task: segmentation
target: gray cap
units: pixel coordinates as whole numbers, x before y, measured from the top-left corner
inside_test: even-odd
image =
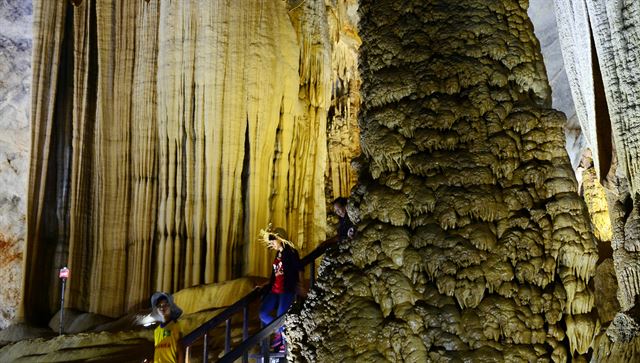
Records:
[[[156,303],[162,298],[166,299],[170,307],[170,319],[174,320],[178,319],[183,313],[182,309],[178,307],[175,303],[171,294],[163,292],[155,292],[151,298],[152,315],[155,320],[163,322],[163,317],[157,310]]]

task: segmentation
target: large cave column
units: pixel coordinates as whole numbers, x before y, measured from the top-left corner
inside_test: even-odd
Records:
[[[360,119],[363,155],[368,166],[348,208],[361,219],[358,237],[323,259],[316,289],[311,292],[300,314],[289,318],[291,346],[296,359],[311,361],[438,361],[442,359],[474,360],[489,357],[501,361],[564,360],[586,354],[599,324],[591,314],[595,299],[589,285],[598,256],[584,204],[576,192],[576,183],[564,146],[563,115],[548,108],[549,90],[538,46],[522,1],[384,1],[360,1],[362,49],[363,109]]]

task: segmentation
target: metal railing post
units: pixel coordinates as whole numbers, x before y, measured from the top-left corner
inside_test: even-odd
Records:
[[[225,336],[225,346],[224,350],[225,354],[229,352],[230,351],[231,337],[231,318],[228,318],[226,321]]]
[[[310,285],[309,289],[312,289],[315,285],[315,260],[310,263]]]
[[[248,311],[248,307],[246,304],[243,309],[243,342],[247,340],[248,338],[248,318],[249,320]],[[248,363],[248,351],[243,352],[243,363]]]
[[[208,335],[210,331],[218,326],[225,320],[226,326],[224,351],[225,355],[217,360],[219,363],[231,363],[242,358],[242,363],[248,363],[249,350],[257,345],[261,345],[258,361],[269,362],[271,345],[270,336],[277,329],[283,325],[285,316],[284,314],[275,320],[267,327],[261,325],[263,329],[249,337],[249,304],[258,300],[260,296],[264,293],[264,288],[259,289],[255,289],[217,315],[212,318],[181,339],[181,343],[186,349],[187,359],[190,359],[191,347],[195,341],[202,337],[204,341],[203,350],[203,362],[208,362]],[[316,281],[316,271],[315,260],[326,252],[328,246],[320,246],[300,260],[302,266],[310,265],[310,289],[315,287]],[[242,335],[242,343],[237,347],[231,350],[231,318],[234,314],[238,313],[241,308],[243,312]]]
[[[262,348],[262,356],[263,362],[269,362],[270,342],[269,335],[267,335],[263,341]]]
[[[208,360],[208,333],[205,333],[203,337],[203,362],[207,362]]]

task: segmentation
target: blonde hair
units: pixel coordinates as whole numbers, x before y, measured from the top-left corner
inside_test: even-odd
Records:
[[[272,237],[281,242],[283,245],[287,245],[292,248],[296,248],[293,243],[287,239],[288,237],[286,231],[280,227],[273,229],[271,222],[268,226],[266,229],[261,229],[259,233],[259,239],[265,246],[269,246],[269,242]]]

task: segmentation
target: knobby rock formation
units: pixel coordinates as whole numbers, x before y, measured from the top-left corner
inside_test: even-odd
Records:
[[[511,0],[417,1],[360,1],[361,66],[363,106],[360,121],[365,166],[349,207],[350,216],[360,221],[357,239],[340,246],[322,262],[317,289],[311,292],[300,313],[288,319],[294,360],[319,361],[520,361],[583,359],[600,325],[594,311],[594,294],[590,284],[599,257],[585,205],[577,193],[577,184],[564,147],[564,115],[549,108],[549,90],[538,46],[526,10],[526,2]]]

